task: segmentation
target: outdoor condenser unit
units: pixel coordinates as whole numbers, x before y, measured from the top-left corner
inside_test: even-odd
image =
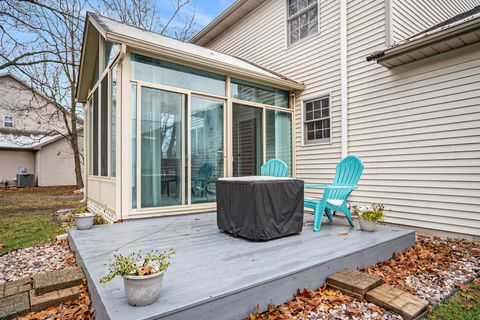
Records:
[[[17,187],[21,188],[28,187],[33,187],[34,185],[34,175],[32,174],[27,173],[26,169],[22,167],[19,167],[17,171]]]

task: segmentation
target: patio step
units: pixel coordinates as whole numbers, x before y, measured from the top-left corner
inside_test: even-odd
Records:
[[[9,320],[15,317],[24,315],[30,311],[30,305],[29,296],[28,292],[24,292],[6,297],[0,299],[0,319],[5,320]]]
[[[50,272],[33,276],[33,286],[35,290],[35,294],[39,295],[72,287],[80,285],[84,281],[85,277],[84,273],[80,267],[71,267],[60,270]]]
[[[81,286],[76,286],[68,288],[50,292],[40,295],[35,294],[34,290],[30,290],[30,296],[31,310],[36,312],[52,307],[57,306],[62,303],[70,300],[78,298],[81,294],[82,290]]]
[[[361,272],[357,270],[349,269],[343,269],[333,274],[326,278],[326,282],[328,286],[338,290],[348,295],[360,300],[364,300],[367,292],[383,284],[383,280],[379,278],[369,274]]]
[[[374,303],[386,309],[401,315],[403,318],[408,320],[416,318],[423,313],[428,305],[428,302],[418,297],[394,287],[386,284],[384,284],[370,291],[366,295],[366,299],[370,302]]]
[[[72,299],[78,298],[81,294],[83,289],[81,285],[85,280],[85,276],[81,268],[77,267],[71,267],[65,269],[59,270],[24,278],[19,280],[0,284],[0,320],[6,320],[11,319],[25,314],[31,311],[35,312],[55,306]]]

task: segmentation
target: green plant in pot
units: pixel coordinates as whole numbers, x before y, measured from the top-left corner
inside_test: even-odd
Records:
[[[360,226],[362,230],[372,232],[377,230],[377,225],[379,221],[384,221],[385,216],[384,211],[384,204],[370,204],[372,205],[367,205],[359,207],[354,205],[352,213],[358,215],[359,219]]]
[[[140,252],[130,254],[126,256],[119,254],[115,255],[109,266],[109,273],[99,281],[104,284],[110,281],[117,276],[121,276],[123,279],[125,291],[128,303],[133,306],[144,306],[152,304],[158,299],[162,285],[164,273],[170,264],[169,260],[177,251],[173,248],[161,253],[157,251],[150,251],[145,254]]]
[[[77,229],[80,230],[87,230],[91,228],[92,228],[95,219],[95,215],[89,212],[88,213],[88,209],[86,205],[82,205],[74,211],[75,224]]]

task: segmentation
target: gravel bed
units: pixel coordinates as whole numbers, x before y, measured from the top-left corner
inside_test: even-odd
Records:
[[[67,241],[61,241],[54,243],[49,243],[37,246],[14,250],[0,256],[0,282],[12,281],[37,274],[64,268],[70,265],[74,262],[73,254],[70,252]]]
[[[410,276],[405,279],[405,283],[412,288],[413,288],[418,296],[428,301],[433,305],[441,301],[450,295],[460,283],[465,283],[471,281],[480,276],[480,257],[473,255],[466,255],[459,260],[451,263],[447,269],[435,268],[430,273],[422,273]],[[449,245],[448,241],[437,239],[429,239],[434,242],[445,245]],[[480,255],[480,247],[472,250]]]
[[[311,313],[309,317],[305,318],[299,318],[302,320],[319,320],[323,319],[328,320],[361,320],[365,319],[386,320],[402,320],[402,317],[389,311],[380,308],[374,304],[364,301],[353,300],[349,303],[341,305],[335,308],[320,308]]]

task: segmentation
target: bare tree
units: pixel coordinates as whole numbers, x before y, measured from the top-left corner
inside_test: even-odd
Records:
[[[165,17],[161,14],[158,2],[154,0],[101,0],[97,1],[89,0],[89,4],[96,12],[138,28],[168,36],[185,42],[195,34],[196,20],[195,11],[192,7],[191,0],[171,0],[171,12],[169,16]],[[165,5],[163,0],[160,4]]]
[[[78,70],[80,60],[85,11],[92,9],[102,14],[140,28],[185,40],[193,35],[195,24],[195,13],[191,6],[190,0],[172,0],[172,14],[167,17],[162,17],[156,0],[86,0],[0,0],[0,70],[8,70],[25,80],[49,100],[47,104],[55,106],[51,116],[61,119],[64,130],[56,130],[50,134],[63,134],[70,144],[74,158],[77,187],[83,187],[82,170],[81,164],[83,160],[78,141],[84,109],[75,100]],[[25,104],[25,114],[31,116],[37,112],[33,107],[40,104]]]

